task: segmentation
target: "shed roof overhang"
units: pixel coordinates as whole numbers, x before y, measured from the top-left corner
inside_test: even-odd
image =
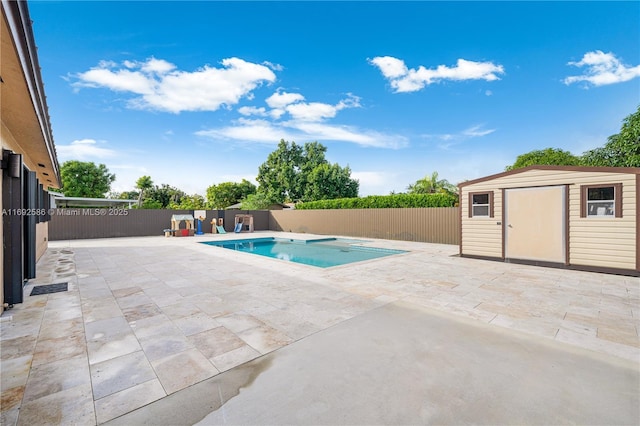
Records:
[[[48,110],[31,22],[26,1],[11,1],[1,0],[2,16],[0,23],[0,77],[1,121],[19,147],[22,154],[28,157],[32,171],[36,172],[39,180],[45,187],[60,188],[60,179],[59,166],[55,149]]]
[[[506,176],[513,175],[533,170],[566,171],[592,172],[615,173],[633,174],[640,175],[640,168],[634,167],[603,167],[581,166],[567,166],[545,165],[533,165],[487,176],[459,183],[458,186],[460,188],[474,184],[488,181]]]

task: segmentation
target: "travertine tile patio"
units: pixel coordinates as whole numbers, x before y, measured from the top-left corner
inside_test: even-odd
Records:
[[[368,245],[409,250],[404,254],[334,268],[320,269],[201,245],[200,241],[238,236],[208,236],[189,238],[148,237],[54,242],[38,264],[38,277],[25,287],[24,303],[2,314],[0,325],[2,404],[1,425],[71,424],[100,424],[322,330],[391,302],[403,301],[572,345],[640,363],[640,278],[553,269],[459,258],[455,246],[396,241],[368,240]],[[69,282],[68,292],[29,297],[33,285]],[[287,234],[291,237],[310,238],[314,236]],[[255,233],[261,236],[278,235],[273,233]]]

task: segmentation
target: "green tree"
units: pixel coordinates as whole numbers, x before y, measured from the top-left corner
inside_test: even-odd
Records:
[[[304,201],[312,201],[332,199],[358,197],[359,181],[350,178],[351,171],[349,167],[342,168],[337,164],[325,164],[318,165],[309,172],[307,179],[307,183],[304,194]]]
[[[142,202],[142,206],[137,208],[148,209],[161,209],[163,208],[162,203],[156,200],[148,198],[145,198]]]
[[[145,191],[147,191],[153,187],[153,182],[150,176],[145,175],[139,178],[136,182],[136,188],[140,190],[138,194],[138,201],[137,205],[141,209]]]
[[[456,186],[452,184],[445,179],[439,179],[438,171],[434,171],[431,175],[418,180],[414,184],[410,184],[407,188],[409,194],[418,194],[441,193],[447,193],[457,195],[457,190]]]
[[[619,133],[609,137],[606,144],[602,147],[585,152],[582,157],[582,164],[590,166],[629,167],[640,167],[640,105],[636,112],[631,114],[624,119]]]
[[[302,198],[298,175],[302,161],[303,153],[303,148],[294,142],[289,143],[283,140],[281,140],[276,150],[270,153],[265,163],[259,166],[257,180],[260,186],[259,189],[267,198],[275,202],[283,202],[286,200],[298,200]]]
[[[205,209],[206,204],[204,197],[198,194],[196,194],[183,196],[178,203],[174,202],[170,202],[168,207],[171,209],[184,210],[198,210]]]
[[[179,189],[163,183],[161,186],[155,186],[147,190],[144,198],[142,208],[160,208],[162,209],[169,208],[170,203],[180,204],[182,198],[186,196],[186,193]]]
[[[224,182],[217,185],[212,185],[207,188],[207,206],[212,209],[223,209],[239,202],[244,199],[249,195],[255,193],[257,189],[255,185],[245,179],[243,179],[241,183],[231,182]]]
[[[259,191],[249,195],[243,200],[241,205],[243,210],[264,210],[268,209],[274,202],[269,199],[267,195]]]
[[[534,165],[581,165],[581,159],[570,152],[555,148],[547,148],[542,150],[535,150],[518,156],[514,164],[505,168],[508,171]]]
[[[302,200],[309,200],[311,195],[308,194],[309,186],[311,184],[311,176],[315,169],[329,164],[325,157],[327,148],[318,142],[311,142],[304,145],[298,167],[299,171],[295,180],[296,190]]]
[[[347,167],[343,169],[337,165],[332,165],[326,160],[325,155],[327,148],[318,142],[307,143],[303,146],[281,140],[276,150],[269,154],[267,161],[259,167],[257,180],[260,185],[259,190],[270,202],[301,201],[311,201],[317,199],[322,199],[353,196],[353,190],[357,191],[359,185],[358,181],[350,178],[351,170]]]
[[[111,174],[104,164],[100,164],[96,166],[93,162],[83,162],[72,160],[66,162],[61,166],[60,171],[62,182],[62,192],[69,197],[100,198],[104,198],[106,193],[110,191],[111,184],[115,179],[115,174]]]
[[[138,199],[139,195],[139,191],[125,191],[121,193],[116,197],[114,198],[121,199],[125,199],[129,200]]]
[[[253,194],[257,192],[257,188],[256,185],[245,179],[241,179],[243,180],[241,182],[237,184],[239,189],[240,194],[242,195],[238,201],[240,201],[248,196],[248,195]]]

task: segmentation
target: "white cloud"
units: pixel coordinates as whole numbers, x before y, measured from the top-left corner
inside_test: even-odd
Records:
[[[224,105],[228,106],[237,104],[242,97],[251,98],[253,90],[263,83],[273,83],[277,78],[269,66],[247,62],[238,58],[228,58],[221,61],[222,68],[214,68],[207,65],[192,72],[178,70],[175,65],[163,60],[151,58],[144,62],[126,61],[121,65],[125,68],[120,68],[113,62],[103,61],[90,70],[76,75],[78,81],[74,83],[74,87],[106,88],[114,91],[129,92],[137,96],[129,101],[129,107],[178,113],[182,111],[215,111]]]
[[[302,94],[296,93],[290,93],[279,90],[265,100],[266,104],[273,109],[268,112],[272,118],[278,119],[287,113],[295,120],[310,121],[319,121],[330,118],[334,118],[339,110],[349,108],[355,108],[360,107],[360,98],[350,93],[348,93],[346,98],[341,100],[335,105],[317,102],[302,102],[306,99]]]
[[[286,106],[286,110],[295,120],[310,121],[317,121],[335,117],[338,110],[337,106],[324,103],[313,102],[311,103],[298,103]]]
[[[284,68],[283,66],[279,64],[275,64],[268,61],[264,61],[263,64],[268,67],[275,71],[280,71],[284,70]]]
[[[267,104],[274,109],[268,110],[261,107],[242,107],[237,111],[244,116],[228,126],[196,132],[196,135],[217,139],[230,139],[245,143],[261,143],[276,144],[282,139],[301,142],[315,140],[351,142],[365,147],[400,148],[407,145],[407,140],[404,136],[383,134],[374,131],[362,130],[350,126],[330,124],[326,123],[327,119],[335,118],[338,112],[344,109],[360,107],[360,98],[352,94],[348,93],[346,97],[334,105],[320,102],[303,102],[306,98],[298,93],[290,93],[279,90],[265,100]],[[288,120],[278,121],[286,114],[290,116]],[[264,118],[256,119],[244,118],[250,116],[258,116]]]
[[[315,102],[306,103],[304,102],[298,102],[290,103],[284,106],[284,110],[289,113],[293,120],[308,121],[323,121],[323,120],[335,117],[338,111],[349,108],[356,108],[360,107],[360,98],[348,93],[346,98],[341,100],[335,105],[325,103]]]
[[[238,109],[238,112],[242,115],[247,116],[254,115],[261,116],[265,116],[267,115],[266,111],[264,107],[259,107],[261,108],[250,106],[243,106]]]
[[[290,140],[299,140],[296,134],[288,132],[287,129],[277,126],[266,120],[253,120],[241,118],[232,125],[215,129],[204,130],[196,132],[195,135],[206,137],[213,139],[228,139],[250,143],[263,143],[277,145],[281,139]]]
[[[438,146],[442,149],[446,150],[462,142],[471,138],[483,137],[493,133],[497,130],[495,129],[484,129],[482,125],[475,125],[457,133],[437,134],[426,134],[421,136],[431,139],[437,139],[442,141]]]
[[[82,81],[74,83],[74,87],[88,87],[95,88],[104,87],[116,91],[120,91],[131,92],[140,95],[151,95],[154,90],[152,86],[152,81],[146,76],[139,72],[133,72],[127,69],[122,69],[114,71],[102,67],[111,65],[106,63],[102,63],[97,67],[76,76]]]
[[[462,135],[470,137],[480,137],[485,136],[494,132],[495,132],[495,129],[482,129],[482,125],[477,125],[467,129],[462,132]]]
[[[83,139],[81,140],[76,140],[67,145],[57,145],[56,147],[57,155],[64,160],[84,160],[114,158],[118,153],[114,150],[98,146],[100,143],[92,139]]]
[[[196,135],[218,140],[230,139],[243,143],[257,143],[276,144],[282,139],[299,142],[316,141],[335,141],[355,143],[361,146],[398,149],[407,145],[407,139],[402,136],[385,134],[373,131],[359,129],[355,127],[326,123],[330,119],[335,118],[339,111],[349,108],[357,108],[361,106],[359,97],[349,93],[342,99],[335,104],[331,104],[320,102],[305,102],[305,97],[299,93],[292,93],[279,89],[264,101],[270,109],[260,108],[252,106],[239,108],[238,112],[246,117],[240,118],[228,126],[206,130],[198,131]],[[282,121],[283,116],[288,119]]]
[[[384,77],[391,79],[395,79],[400,78],[408,74],[409,71],[403,60],[398,59],[393,57],[387,56],[382,57],[376,57],[371,60],[370,59],[370,63],[377,66],[381,71]]]
[[[477,62],[463,59],[459,59],[454,67],[450,67],[443,65],[439,65],[434,69],[428,69],[421,65],[416,69],[409,69],[405,64],[403,60],[388,56],[383,57],[376,57],[368,61],[373,65],[379,68],[385,78],[390,81],[391,86],[396,93],[403,92],[412,92],[420,90],[428,85],[446,80],[454,81],[475,80],[495,81],[499,79],[498,75],[506,73],[502,65],[497,65],[491,62]]]
[[[152,57],[146,61],[148,62],[141,64],[140,69],[145,73],[156,73],[160,75],[167,73],[175,69],[176,66],[164,60],[159,60]],[[136,63],[131,63],[129,67],[134,68],[136,67]]]
[[[607,53],[597,50],[598,51],[587,52],[579,62],[569,62],[568,64],[579,68],[586,67],[583,75],[575,76],[569,76],[563,80],[566,85],[579,82],[585,82],[597,86],[619,83],[628,81],[634,78],[640,77],[640,65],[634,66],[629,66],[624,64],[611,52]]]
[[[277,91],[272,95],[265,100],[268,106],[272,108],[279,109],[283,108],[291,104],[302,101],[305,99],[303,95],[296,93],[290,93]]]
[[[277,108],[269,111],[268,114],[270,117],[276,120],[280,119],[285,113],[286,115],[286,110]]]
[[[245,143],[259,143],[276,144],[282,139],[299,142],[312,141],[337,141],[353,143],[366,147],[373,147],[397,149],[406,146],[408,142],[404,136],[387,134],[371,131],[364,131],[353,127],[314,122],[298,121],[294,120],[283,122],[270,122],[266,120],[253,120],[241,118],[228,127],[198,131],[195,135],[216,139],[230,139]]]
[[[399,149],[407,146],[408,142],[405,136],[385,134],[373,131],[364,131],[350,126],[332,125],[322,123],[310,122],[290,122],[286,124],[303,132],[307,139],[318,140],[341,141],[354,143],[364,147],[369,147]]]

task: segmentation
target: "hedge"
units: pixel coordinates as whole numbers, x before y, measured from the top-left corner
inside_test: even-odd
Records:
[[[307,202],[296,204],[296,209],[355,209],[378,208],[413,208],[436,207],[453,207],[457,205],[458,199],[456,195],[445,193],[436,193],[432,194],[398,194],[383,196],[372,196],[352,198],[345,198]]]

